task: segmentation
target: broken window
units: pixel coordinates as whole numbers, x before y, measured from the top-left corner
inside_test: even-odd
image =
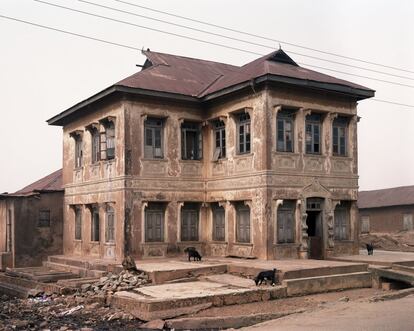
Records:
[[[83,144],[82,137],[81,135],[77,135],[73,138],[75,138],[75,168],[79,168],[82,167],[83,161]]]
[[[241,154],[245,154],[250,153],[251,149],[251,122],[249,113],[245,112],[247,113],[244,113],[238,114],[237,132],[238,132],[238,153]]]
[[[226,156],[226,140],[225,123],[222,121],[218,120],[214,122],[215,147],[213,158],[213,161],[217,161],[218,159],[225,158]]]
[[[91,241],[95,242],[99,242],[100,240],[100,223],[99,212],[98,207],[93,207],[92,210],[91,232]]]
[[[39,214],[38,227],[50,227],[50,210],[43,210],[39,211]]]
[[[403,214],[403,230],[408,231],[414,230],[413,229],[413,215],[411,214]]]
[[[293,243],[295,238],[295,201],[289,200],[284,200],[282,205],[279,206],[277,210],[277,243]]]
[[[347,152],[347,142],[346,144],[347,136],[347,130],[348,122],[346,118],[342,117],[337,117],[333,122],[332,133],[333,143],[333,155],[340,156],[346,156]]]
[[[217,204],[212,207],[213,225],[213,240],[216,241],[225,241],[225,211],[223,207],[219,206]]]
[[[153,203],[149,202],[145,210],[145,242],[164,242],[164,205],[160,203]]]
[[[284,152],[293,152],[294,150],[293,144],[294,140],[294,111],[288,110],[283,110],[277,113],[277,151]]]
[[[81,240],[82,238],[82,211],[80,207],[75,207],[75,240]]]
[[[306,117],[305,125],[306,129],[305,137],[306,147],[306,154],[321,154],[321,114],[311,114]]]
[[[163,120],[156,118],[148,118],[145,122],[145,132],[144,143],[145,141],[144,154],[145,158],[163,158]]]
[[[181,210],[181,241],[198,241],[199,237],[199,204],[190,203],[184,205]]]
[[[202,141],[201,126],[199,123],[189,122],[183,122],[181,126],[181,137],[182,159],[185,160],[198,160],[202,159]]]
[[[348,240],[349,238],[349,231],[350,217],[349,210],[350,208],[348,203],[342,200],[341,204],[336,207],[334,213],[334,236],[335,240]]]
[[[8,209],[8,213],[6,221],[6,252],[11,252],[12,250],[12,210],[10,209]]]
[[[250,208],[243,204],[241,203],[236,206],[236,241],[240,243],[250,243]]]
[[[106,218],[105,237],[105,242],[114,242],[115,240],[115,214],[114,209],[110,206],[108,206],[106,212]]]
[[[369,233],[370,231],[370,220],[369,216],[362,216],[361,219],[361,233]]]
[[[100,149],[100,135],[98,129],[97,130],[96,128],[92,130],[92,163],[95,163],[99,161],[101,152]]]

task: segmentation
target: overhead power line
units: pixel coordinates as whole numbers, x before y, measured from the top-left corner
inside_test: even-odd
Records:
[[[111,10],[117,12],[126,14],[162,23],[186,29],[193,31],[204,33],[210,35],[219,37],[247,44],[261,47],[274,50],[276,47],[268,45],[234,37],[201,29],[196,28],[189,26],[148,16],[129,11],[124,10],[100,4],[84,0],[77,0],[80,2],[88,4],[94,6]],[[386,72],[363,67],[341,62],[318,57],[300,53],[295,52],[291,50],[286,50],[288,53],[300,56],[322,61],[340,65],[354,68],[372,72],[390,76],[398,78],[409,79],[414,81],[413,77],[402,76]],[[34,0],[34,1],[53,6],[64,7],[59,5],[45,1],[39,0]]]
[[[122,0],[112,0],[114,1],[136,7],[159,13],[193,22],[199,23],[205,25],[210,26],[237,33],[278,43],[280,43],[304,49],[328,55],[336,56],[342,58],[346,59],[360,62],[368,64],[405,72],[414,73],[414,70],[405,69],[370,61],[348,56],[343,55],[318,49],[305,46],[298,44],[263,36],[236,29],[231,28],[216,24],[183,16],[168,12],[159,10],[145,6],[140,5],[126,1]]]
[[[106,40],[77,33],[57,28],[36,23],[16,18],[0,14],[0,18],[1,18],[33,26],[53,31],[58,32],[69,35],[79,37],[84,39],[91,40],[95,41],[114,46],[116,46],[128,49],[140,51],[141,49],[137,47],[132,46],[114,42]],[[371,98],[367,101],[375,101],[407,107],[414,108],[414,105],[404,104],[390,101],[386,100],[382,100],[374,98]]]
[[[44,1],[38,0],[34,0],[34,1],[62,9],[67,10],[78,13],[111,21],[152,31],[194,41],[200,42],[205,44],[209,44],[225,48],[239,51],[260,56],[266,55],[265,54],[219,43],[184,35],[150,27],[141,25],[127,21],[117,19],[110,17],[97,14],[86,11],[64,6]],[[301,62],[297,62],[297,63],[305,66],[314,67],[327,70],[345,74],[353,76],[372,80],[399,86],[411,88],[414,88],[414,85],[410,85],[396,82],[389,81],[361,75],[343,72],[337,70],[320,67]]]

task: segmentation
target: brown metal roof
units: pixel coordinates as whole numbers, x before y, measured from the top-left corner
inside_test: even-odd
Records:
[[[216,62],[150,51],[142,51],[147,58],[143,70],[126,78],[97,94],[77,104],[48,120],[50,125],[64,125],[70,122],[78,111],[93,103],[116,93],[125,93],[166,97],[195,102],[202,102],[263,81],[274,81],[280,83],[346,94],[358,100],[374,96],[374,91],[366,87],[298,66],[283,50],[280,49],[240,67]]]
[[[358,207],[361,209],[386,207],[402,205],[414,205],[414,186],[403,186],[399,187],[377,190],[367,191],[363,191],[359,192],[358,203]]]
[[[40,179],[37,181],[9,195],[27,195],[38,192],[63,191],[62,176],[62,168],[45,177]]]

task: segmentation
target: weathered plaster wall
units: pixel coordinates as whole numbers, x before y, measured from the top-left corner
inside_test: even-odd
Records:
[[[364,216],[369,216],[370,222],[370,232],[380,232],[382,233],[403,231],[403,214],[411,214],[414,220],[414,205],[409,205],[407,206],[396,206],[379,208],[363,209],[359,209],[359,215],[361,219]]]

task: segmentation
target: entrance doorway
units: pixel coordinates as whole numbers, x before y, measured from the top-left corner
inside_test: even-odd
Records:
[[[314,259],[324,259],[323,233],[322,205],[323,200],[318,198],[307,199],[307,217],[306,222],[308,229],[307,228],[308,240],[308,254],[309,258]]]

